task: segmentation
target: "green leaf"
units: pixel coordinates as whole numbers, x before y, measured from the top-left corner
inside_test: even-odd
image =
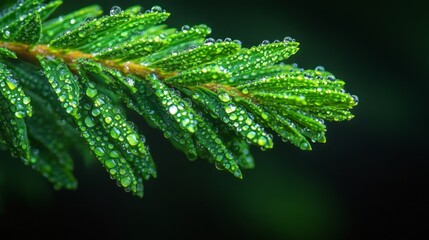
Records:
[[[192,27],[188,29],[186,26],[183,30],[176,32],[178,33],[167,34],[166,39],[169,43],[168,45],[156,52],[148,56],[143,57],[141,60],[142,64],[148,65],[163,58],[169,57],[174,52],[180,51],[201,45],[204,41],[205,36],[211,33],[211,29],[203,24]]]
[[[155,93],[155,89],[151,88],[150,84],[145,81],[134,76],[129,76],[136,84],[137,92],[133,94],[130,94],[130,99],[124,99],[125,104],[143,117],[144,117],[148,124],[161,130],[166,138],[169,139],[176,148],[184,152],[190,160],[195,160],[197,157],[197,151],[192,134],[186,127],[181,126],[179,122],[173,118],[168,108],[162,105]]]
[[[156,12],[139,15],[133,15],[122,13],[115,15],[102,17],[93,21],[86,22],[77,28],[65,33],[65,34],[54,40],[49,44],[56,48],[68,48],[70,49],[79,48],[83,51],[95,52],[99,52],[128,40],[127,31],[131,30],[135,31],[135,28],[143,29],[165,20],[169,14],[167,13],[161,13]],[[93,43],[98,41],[98,45]]]
[[[67,166],[67,164],[65,164],[48,150],[34,141],[31,142],[33,146],[31,152],[31,156],[30,161],[33,168],[34,169],[39,172],[51,182],[56,190],[63,189],[61,188],[70,189],[77,189],[77,182],[71,171]]]
[[[126,159],[126,156],[122,155],[122,151],[113,145],[114,140],[110,135],[106,133],[101,123],[97,117],[99,115],[98,111],[93,109],[90,103],[82,103],[84,104],[79,106],[79,115],[86,117],[77,118],[76,120],[78,128],[83,138],[85,139],[95,156],[106,169],[111,177],[117,180],[118,185],[130,190],[139,196],[143,196],[143,184],[142,179],[137,178],[134,171]]]
[[[68,130],[65,123],[54,113],[48,109],[45,108],[45,101],[41,98],[33,94],[32,98],[34,103],[34,116],[26,120],[28,132],[32,140],[32,149],[30,161],[31,165],[37,170],[41,172],[49,181],[53,183],[55,189],[63,188],[72,189],[76,188],[77,184],[72,172],[73,168],[73,162],[69,152],[74,143],[72,136]]]
[[[258,69],[268,67],[278,62],[285,60],[298,51],[298,42],[288,42],[286,43],[280,42],[278,43],[272,43],[255,47],[248,49],[244,48],[239,52],[233,55],[220,59],[211,64],[222,66],[234,75],[241,74],[250,70],[256,71]]]
[[[112,48],[109,48],[101,52],[96,55],[96,59],[114,59],[118,61],[125,61],[130,60],[151,54],[166,44],[166,41],[157,36],[155,37],[141,38],[137,40],[126,42],[122,44],[119,44]]]
[[[23,118],[18,118],[13,110],[15,108],[13,104],[7,99],[0,95],[0,134],[1,138],[5,141],[13,156],[21,158],[24,162],[24,163],[28,164],[30,157],[30,144],[28,139],[27,130],[25,122]]]
[[[61,102],[61,106],[66,110],[66,112],[75,117],[77,117],[77,109],[79,104],[80,94],[81,90],[77,79],[70,71],[65,63],[57,59],[49,59],[41,57],[38,57],[39,60],[43,69],[43,72],[51,86],[53,90],[57,96],[59,101]]]
[[[193,68],[180,73],[179,75],[166,79],[165,81],[167,84],[187,86],[191,86],[201,84],[213,82],[219,82],[224,79],[228,79],[232,76],[223,68],[218,66],[208,66],[206,67],[198,68]]]
[[[8,100],[11,105],[11,110],[16,118],[23,118],[27,116],[32,116],[32,108],[30,104],[31,100],[24,92],[20,84],[17,79],[13,76],[11,71],[9,70],[7,66],[0,62],[0,92],[3,97]]]
[[[158,99],[165,111],[169,113],[175,121],[179,124],[181,128],[190,132],[190,133],[194,133],[197,129],[197,121],[195,118],[195,113],[193,109],[189,106],[190,105],[164,84],[156,78],[157,77],[153,75],[148,77],[147,81],[148,80],[155,92],[155,95]]]
[[[59,0],[51,1],[46,4],[42,3],[45,1],[35,0],[28,0],[24,1],[20,1],[16,4],[7,9],[4,14],[0,15],[0,29],[2,29],[2,34],[0,34],[0,38],[7,39],[12,38],[10,37],[15,36],[13,39],[18,42],[22,41],[24,43],[35,43],[39,40],[41,35],[40,22],[46,19],[46,18],[63,2]],[[36,35],[32,35],[33,32]]]
[[[87,83],[86,94],[91,100],[93,104],[92,107],[92,115],[97,118],[105,130],[110,136],[112,140],[112,143],[116,144],[126,158],[126,159],[137,173],[145,179],[149,179],[150,176],[156,177],[156,169],[148,149],[144,144],[145,138],[135,130],[133,125],[127,120],[124,112],[119,108],[113,105],[108,97],[100,92],[98,92],[95,84]],[[92,120],[91,116],[85,119],[88,127],[90,127]]]
[[[17,57],[15,53],[5,48],[0,48],[0,58],[8,58],[17,59]]]
[[[56,18],[43,23],[43,27],[42,36],[41,42],[46,43],[51,41],[59,36],[65,32],[76,28],[82,24],[86,21],[89,21],[94,18],[102,14],[101,8],[97,5],[93,5],[86,7],[73,12],[63,16],[60,16]]]
[[[150,64],[151,67],[160,68],[166,71],[179,71],[188,69],[194,67],[198,66],[204,63],[211,62],[219,58],[225,57],[235,53],[239,50],[241,45],[233,42],[223,42],[219,43],[214,43],[208,44],[176,53],[176,51],[169,56]]]
[[[5,37],[5,32],[6,34],[6,29],[10,28],[10,25],[16,24],[22,21],[33,13],[36,8],[40,6],[40,0],[27,0],[25,1],[16,1],[18,2],[7,9],[3,10],[3,12],[0,16],[0,29],[2,29],[3,35],[3,36],[6,40],[10,36],[10,31],[8,35],[9,35],[9,36]]]
[[[41,20],[38,14],[36,13],[29,17],[24,21],[22,26],[20,28],[15,35],[12,36],[12,40],[23,43],[30,44],[34,44],[38,42],[41,36]]]
[[[200,150],[199,155],[203,156],[206,155],[210,160],[214,162],[216,167],[220,170],[225,170],[233,174],[235,177],[242,178],[242,173],[234,159],[233,153],[227,148],[210,123],[207,122],[197,115],[198,129],[195,133],[195,137]],[[205,150],[201,153],[201,149]]]
[[[196,101],[203,107],[210,111],[210,112],[215,118],[219,118],[223,122],[231,129],[251,143],[266,149],[273,147],[272,137],[264,131],[263,127],[254,121],[252,115],[243,107],[235,103],[227,92],[219,90],[217,95],[200,87],[193,90],[192,98]]]

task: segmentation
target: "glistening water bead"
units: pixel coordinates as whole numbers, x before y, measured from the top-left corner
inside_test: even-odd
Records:
[[[122,13],[122,9],[118,6],[113,6],[110,10],[110,16],[118,15],[118,14]]]

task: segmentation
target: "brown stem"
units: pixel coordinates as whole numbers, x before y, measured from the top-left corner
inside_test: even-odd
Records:
[[[94,54],[90,54],[79,51],[73,50],[59,50],[51,48],[47,45],[38,45],[32,46],[24,44],[18,43],[4,42],[0,41],[0,46],[8,49],[14,52],[21,58],[34,63],[38,63],[36,56],[49,56],[61,59],[70,67],[73,69],[78,59],[82,58],[87,59],[91,59],[102,64],[104,66],[118,70],[126,74],[134,74],[144,78],[151,74],[155,74],[160,80],[168,78],[178,74],[175,72],[165,72],[159,69],[147,67],[134,62],[130,61],[124,63],[111,60],[97,60],[94,56]]]

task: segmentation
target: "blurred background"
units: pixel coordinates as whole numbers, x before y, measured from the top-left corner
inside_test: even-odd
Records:
[[[173,14],[166,23],[174,27],[204,23],[212,27],[212,37],[240,39],[247,48],[266,39],[271,41],[291,36],[301,43],[299,52],[287,62],[296,63],[305,68],[313,68],[320,64],[346,82],[346,90],[359,96],[359,104],[352,112],[357,116],[349,122],[328,123],[327,144],[314,144],[312,152],[303,152],[276,138],[275,149],[267,151],[253,150],[257,168],[244,172],[244,180],[238,180],[226,173],[218,171],[204,160],[190,162],[164,139],[161,133],[142,124],[141,130],[146,136],[158,168],[158,179],[145,183],[145,195],[143,199],[136,198],[118,188],[99,164],[88,167],[76,158],[76,174],[80,187],[75,191],[55,191],[44,178],[4,152],[0,152],[0,227],[2,235],[15,238],[30,233],[36,236],[61,239],[81,237],[117,237],[123,239],[148,236],[163,238],[244,238],[253,237],[277,239],[388,239],[393,236],[408,239],[428,237],[428,175],[426,111],[429,74],[429,22],[424,1],[368,1],[281,1],[267,0],[256,3],[219,0],[215,2],[173,0],[165,1],[108,1],[104,0],[76,1],[67,0],[57,13],[64,13],[92,3],[99,3],[107,12],[113,4],[124,8],[139,3],[146,9],[158,4]]]

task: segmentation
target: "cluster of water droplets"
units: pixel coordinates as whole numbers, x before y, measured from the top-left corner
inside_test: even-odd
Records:
[[[27,116],[32,116],[32,109],[30,103],[30,98],[25,94],[20,85],[18,81],[12,76],[11,72],[5,70],[0,68],[0,93],[12,104],[11,109],[14,113],[15,117],[19,118],[23,118]],[[0,67],[4,67],[1,64]]]
[[[227,37],[228,38],[222,39],[224,40],[220,39],[215,40],[214,38],[209,38],[205,39],[204,44],[205,45],[211,45],[215,43],[228,42],[226,43],[232,42],[239,45],[242,45],[242,42],[241,41],[237,39],[233,40],[231,38]]]
[[[258,123],[254,122],[254,118],[252,114],[248,112],[242,107],[238,105],[234,102],[229,94],[225,92],[220,92],[218,95],[219,100],[222,102],[223,110],[227,115],[222,117],[222,121],[231,126],[235,128],[237,132],[244,136],[249,143],[253,143],[258,145],[264,148],[271,148],[272,146],[271,138]],[[224,114],[218,111],[214,113],[219,116],[224,115]]]

